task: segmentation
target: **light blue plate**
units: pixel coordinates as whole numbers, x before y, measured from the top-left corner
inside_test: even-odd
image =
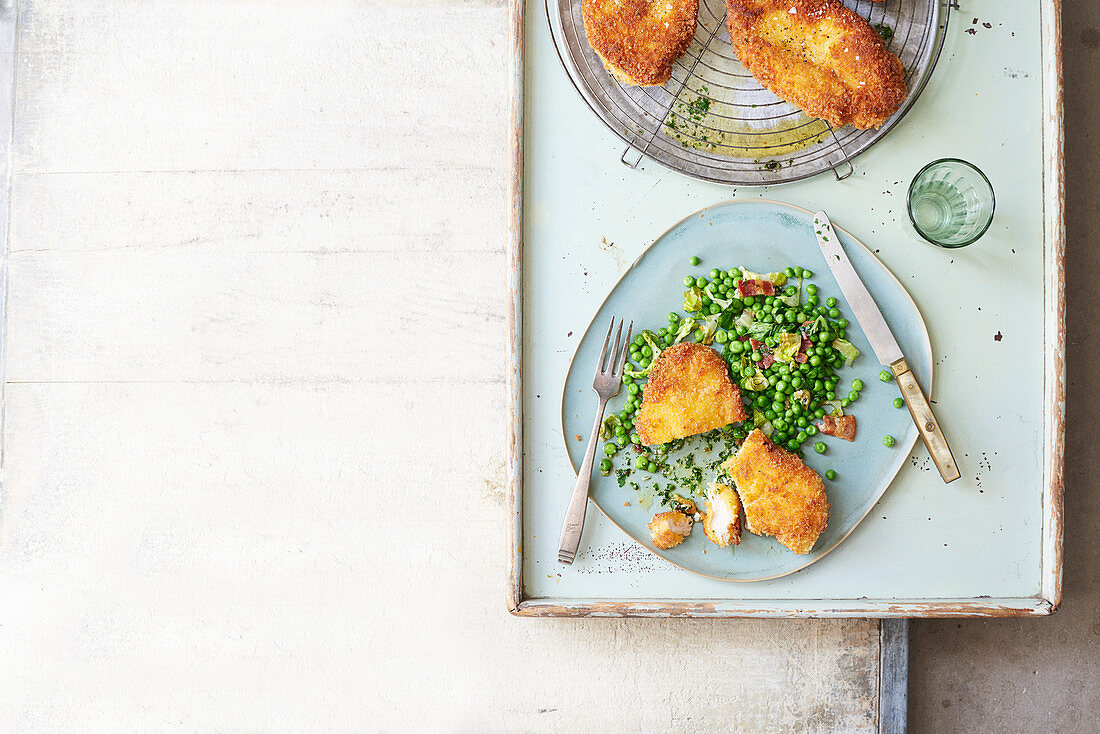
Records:
[[[796,265],[812,269],[821,299],[837,296],[843,316],[851,321],[846,335],[862,353],[852,367],[839,370],[845,395],[853,378],[862,378],[865,387],[859,400],[847,410],[858,417],[858,436],[854,443],[827,437],[828,454],[818,455],[805,443],[805,462],[822,476],[830,467],[839,474],[835,481],[824,480],[831,510],[828,526],[809,555],[797,556],[771,538],[744,533],[740,546],[721,549],[709,542],[698,527],[684,543],[668,551],[653,547],[647,525],[659,504],[644,510],[631,486],[619,487],[614,475],[605,478],[594,472],[590,496],[607,517],[648,550],[689,571],[724,580],[755,581],[779,577],[800,570],[827,554],[854,530],[886,490],[915,443],[918,434],[907,410],[894,408],[891,401],[900,395],[895,382],[883,383],[877,377],[882,369],[822,257],[812,227],[812,211],[776,201],[731,201],[708,207],[682,220],[648,247],[609,294],[579,343],[566,380],[562,404],[563,436],[589,435],[597,402],[591,386],[599,351],[612,316],[633,320],[636,330],[666,326],[668,311],[682,311],[683,276],[690,272],[705,276],[711,268],[728,269],[740,266],[758,272],[772,272]],[[860,242],[838,227],[846,253],[880,308],[927,395],[932,377],[932,357],[929,336],[917,307],[897,279]],[[574,469],[581,463],[586,442],[564,441]],[[609,410],[620,410],[627,394],[625,390],[609,404]],[[894,448],[885,448],[881,439],[887,433],[898,439]],[[693,269],[687,260],[694,254],[703,260]]]

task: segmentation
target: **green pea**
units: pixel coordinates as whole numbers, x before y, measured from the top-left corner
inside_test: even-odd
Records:
[[[807,269],[804,269],[801,274],[802,277],[807,279],[811,278],[815,275],[814,274],[811,270]]]
[[[840,314],[839,310],[835,308],[829,308],[827,314],[831,318],[838,318]]]
[[[793,267],[786,267],[783,272],[788,278],[795,277],[795,273]]]
[[[799,431],[796,436],[795,439],[799,444],[804,443],[808,439],[808,435],[806,431]]]
[[[818,431],[817,427],[811,424],[807,426],[805,430],[808,436],[814,436]]]
[[[834,470],[830,469],[825,472],[826,478],[830,480],[836,480],[837,474]]]
[[[697,256],[693,256],[688,259],[690,260],[689,261],[690,265],[695,266],[699,265],[701,261],[699,257]]]
[[[818,286],[814,284],[808,284],[806,287],[806,291],[809,296],[815,296],[818,292]]]
[[[645,469],[648,463],[648,461],[645,456],[638,456],[635,460],[634,464],[635,468],[640,469]]]
[[[718,330],[714,337],[715,342],[720,344],[724,344],[727,342],[728,338],[727,332],[723,330]]]
[[[701,276],[695,278],[695,286],[699,288],[704,288],[707,284],[707,279]]]
[[[860,391],[864,388],[864,384],[862,380],[857,378],[852,381],[852,388],[856,391]]]
[[[814,451],[820,454],[824,454],[827,449],[825,442],[818,441],[813,445]]]
[[[618,447],[613,443],[605,443],[604,449],[606,456],[613,456],[618,452]]]
[[[834,297],[828,297],[826,300],[826,306],[831,308],[835,307],[837,303],[837,299]]]
[[[721,272],[716,269],[711,269],[708,274],[711,280],[715,280],[721,276]]]
[[[612,470],[613,466],[613,462],[608,458],[604,458],[606,459],[601,460],[599,466],[600,470],[603,475],[607,475]]]
[[[658,468],[656,463],[650,460],[646,465],[646,470],[651,473],[656,473]]]
[[[802,268],[795,265],[792,269],[795,277],[804,277],[806,271]]]
[[[882,370],[879,374],[880,381],[885,382],[889,382],[893,380],[893,375],[890,371],[886,370]]]
[[[888,434],[883,437],[883,442],[884,446],[889,447],[887,448],[895,446],[896,441],[894,437]]]
[[[756,302],[755,296],[748,296],[741,300],[744,306],[753,306]]]
[[[847,398],[844,398],[840,400],[840,402],[842,407],[847,407],[851,404],[851,400]]]
[[[632,344],[639,347],[639,348],[645,344],[645,339],[641,334],[637,334],[632,341]]]
[[[626,429],[621,425],[615,427],[614,432],[615,436],[622,437],[626,435]]]
[[[858,391],[853,390],[848,393],[847,397],[849,401],[854,401],[858,399],[859,395]]]
[[[683,281],[684,286],[690,288],[695,285],[695,278],[692,276],[686,276]]]
[[[742,352],[744,348],[744,343],[738,340],[734,340],[730,342],[728,347],[731,353],[738,354]]]
[[[841,329],[845,329],[849,324],[848,320],[844,318],[840,318],[837,322],[837,324]]]
[[[639,445],[640,443],[640,438],[636,432],[632,433],[631,432],[630,441],[632,444]]]
[[[893,400],[893,406],[896,408],[902,408],[906,405],[902,398],[898,397]]]
[[[721,307],[716,304],[710,304],[708,308],[711,315],[715,315],[721,313]]]
[[[639,388],[638,384],[632,383],[627,386],[628,391],[631,396],[635,395],[639,392]]]

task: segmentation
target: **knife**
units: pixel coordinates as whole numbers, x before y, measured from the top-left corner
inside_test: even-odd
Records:
[[[819,211],[814,214],[814,230],[827,264],[880,362],[891,369],[918,430],[943,480],[947,483],[959,478],[960,473],[947,441],[931,408],[882,314],[852,266],[825,212]]]

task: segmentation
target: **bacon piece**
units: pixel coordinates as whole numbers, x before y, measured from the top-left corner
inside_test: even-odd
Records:
[[[812,342],[807,337],[803,336],[802,337],[799,353],[795,357],[795,361],[801,364],[805,364],[809,358],[807,354],[808,349],[812,347]]]
[[[750,338],[750,344],[753,350],[759,352],[762,356],[761,361],[762,367],[766,368],[775,362],[772,350],[763,343],[753,338]]]
[[[738,293],[741,298],[760,295],[769,296],[774,296],[775,292],[774,282],[763,280],[745,279],[738,282]]]
[[[856,436],[857,422],[856,417],[852,415],[846,415],[838,417],[826,415],[822,419],[822,423],[818,426],[821,433],[843,439],[849,441],[854,441]]]

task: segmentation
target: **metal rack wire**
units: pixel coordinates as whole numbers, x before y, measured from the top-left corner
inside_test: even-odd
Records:
[[[627,144],[622,163],[635,168],[644,156],[694,178],[734,185],[766,185],[795,181],[830,170],[841,180],[855,171],[851,160],[879,140],[902,119],[924,88],[940,54],[950,12],[949,0],[887,0],[879,4],[865,0],[848,0],[847,5],[877,27],[889,29],[887,45],[903,62],[909,94],[897,112],[878,130],[859,130],[849,126],[835,131],[822,120],[812,118],[763,87],[736,61],[725,26],[725,0],[701,0],[695,38],[684,55],[675,63],[670,81],[663,87],[637,87],[623,84],[609,74],[586,40],[580,0],[545,0],[547,19],[558,55],[573,85],[600,119]]]

